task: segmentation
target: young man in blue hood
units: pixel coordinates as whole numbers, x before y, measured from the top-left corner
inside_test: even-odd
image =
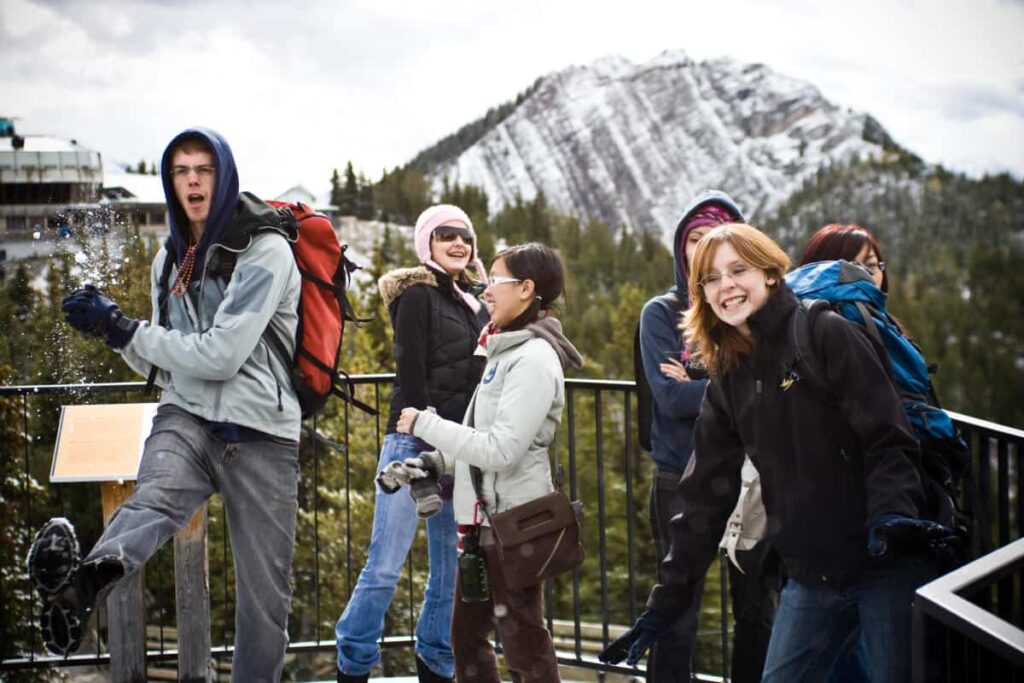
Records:
[[[143,377],[155,369],[155,381],[164,391],[140,465],[135,494],[120,507],[91,551],[82,559],[72,525],[64,518],[51,519],[39,532],[28,557],[29,572],[43,601],[40,624],[47,649],[67,656],[80,646],[93,607],[119,579],[136,571],[191,518],[213,493],[220,493],[225,506],[237,576],[233,681],[278,681],[282,674],[291,593],[289,584],[297,508],[299,404],[289,378],[289,359],[277,357],[265,335],[276,334],[290,352],[294,351],[300,279],[288,242],[295,230],[280,221],[275,210],[253,196],[240,191],[233,153],[224,138],[209,129],[191,128],[174,137],[163,154],[161,170],[170,219],[170,238],[151,264],[152,321],[140,321],[127,317],[114,302],[89,284],[63,300],[66,321],[80,332],[105,339]]]
[[[639,341],[644,377],[651,390],[651,454],[656,467],[650,491],[649,514],[659,565],[670,547],[669,521],[682,511],[678,485],[693,450],[693,431],[708,381],[703,369],[690,364],[679,330],[680,316],[689,306],[688,283],[690,259],[701,237],[717,225],[744,220],[743,213],[733,199],[723,191],[711,190],[701,193],[686,206],[673,237],[675,285],[666,292],[649,300],[642,310],[639,327]],[[749,581],[742,571],[730,564],[730,571],[736,627],[732,677],[738,681],[759,680],[771,626],[772,607],[768,602],[767,619],[761,618],[766,595],[758,580]],[[651,647],[647,667],[647,681],[660,682],[690,681],[703,582],[699,583],[690,609]]]

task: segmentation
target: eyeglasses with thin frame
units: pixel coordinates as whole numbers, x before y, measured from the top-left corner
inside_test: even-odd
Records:
[[[523,279],[513,277],[492,275],[489,279],[489,286],[495,286],[503,284],[522,283]]]
[[[170,175],[174,177],[187,177],[193,170],[199,177],[213,177],[216,171],[216,165],[205,164],[194,166],[173,166],[170,171]]]
[[[472,245],[474,241],[473,234],[470,230],[457,226],[442,225],[438,227],[433,231],[432,236],[436,241],[445,243],[454,241],[456,237],[461,237],[464,243],[468,245]]]
[[[885,265],[886,265],[884,261],[879,261],[874,264],[863,263],[858,261],[853,261],[858,265],[864,268],[872,275],[885,271]]]
[[[750,273],[760,270],[745,264],[738,264],[729,268],[723,273],[710,272],[697,283],[707,292],[712,292],[718,290],[721,286],[724,277],[727,277],[735,283]]]

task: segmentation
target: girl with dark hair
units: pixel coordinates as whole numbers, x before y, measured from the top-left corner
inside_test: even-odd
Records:
[[[465,547],[480,544],[485,555],[490,589],[490,599],[469,602],[464,599],[461,572],[458,579],[452,625],[452,642],[457,680],[490,683],[502,681],[489,635],[496,625],[512,679],[523,681],[558,681],[558,666],[551,637],[544,623],[542,582],[517,591],[505,585],[491,528],[475,511],[476,495],[470,467],[482,471],[480,487],[489,513],[493,515],[548,494],[553,490],[549,449],[561,419],[564,403],[564,369],[583,366],[579,353],[563,335],[560,322],[550,314],[555,300],[563,293],[564,273],[560,259],[551,249],[537,242],[508,248],[495,255],[484,297],[491,319],[480,338],[480,350],[486,357],[486,368],[462,424],[427,411],[410,408],[403,410],[396,429],[433,444],[438,451],[405,461],[411,476],[455,474],[454,512]]]
[[[888,293],[888,282],[883,253],[877,241],[867,229],[855,224],[829,224],[816,231],[808,241],[800,258],[800,265],[817,262],[843,259],[856,263],[868,270],[874,283],[884,292]]]
[[[695,450],[680,484],[684,512],[673,519],[671,550],[662,566],[661,583],[652,590],[645,611],[631,629],[600,656],[607,661],[637,661],[649,645],[688,606],[694,584],[704,576],[741,485],[740,473],[745,452],[760,472],[768,535],[779,553],[789,578],[782,592],[762,678],[771,683],[823,680],[858,629],[867,647],[871,681],[907,681],[910,676],[910,609],[915,589],[935,574],[933,564],[919,553],[897,554],[898,541],[911,538],[925,542],[938,525],[917,519],[923,499],[922,484],[911,458],[918,446],[898,395],[864,331],[831,311],[821,312],[810,334],[836,400],[826,401],[800,378],[791,330],[801,305],[783,279],[790,260],[770,238],[751,226],[734,223],[713,229],[698,245],[689,276],[693,302],[683,322],[687,340],[712,375],[696,427]]]
[[[800,265],[840,259],[856,263],[867,270],[876,286],[888,294],[888,281],[883,253],[877,241],[869,230],[855,224],[841,224],[833,223],[820,228],[809,239],[800,258]],[[837,662],[829,678],[830,683],[851,683],[867,681],[867,654],[864,646],[859,639],[846,650]]]

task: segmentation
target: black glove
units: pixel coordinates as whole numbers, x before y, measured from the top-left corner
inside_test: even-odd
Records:
[[[125,316],[117,305],[92,285],[88,285],[76,290],[62,301],[61,307],[65,315],[65,319],[73,328],[87,335],[105,338],[107,344],[114,348],[123,348],[131,339],[139,325],[138,321]]]
[[[961,550],[965,539],[962,530],[947,527],[932,521],[915,519],[895,514],[885,514],[872,521],[869,527],[868,542],[868,551],[871,556],[878,558],[895,555],[903,556],[926,555],[939,561],[953,557]]]
[[[597,656],[601,662],[615,664],[625,659],[627,664],[635,665],[662,633],[672,625],[673,620],[660,613],[649,609],[644,611],[627,632],[614,641]]]

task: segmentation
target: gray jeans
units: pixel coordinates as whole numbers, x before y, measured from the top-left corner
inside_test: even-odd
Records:
[[[275,682],[280,680],[288,638],[287,625],[291,597],[290,576],[294,546],[299,466],[297,442],[279,439],[226,444],[208,432],[200,420],[176,406],[166,405],[159,407],[141,462],[135,493],[113,514],[110,524],[84,561],[89,564],[115,560],[122,564],[126,575],[139,569],[168,540],[189,521],[197,509],[214,493],[220,493],[225,507],[236,576],[235,648],[232,669],[232,682]]]

